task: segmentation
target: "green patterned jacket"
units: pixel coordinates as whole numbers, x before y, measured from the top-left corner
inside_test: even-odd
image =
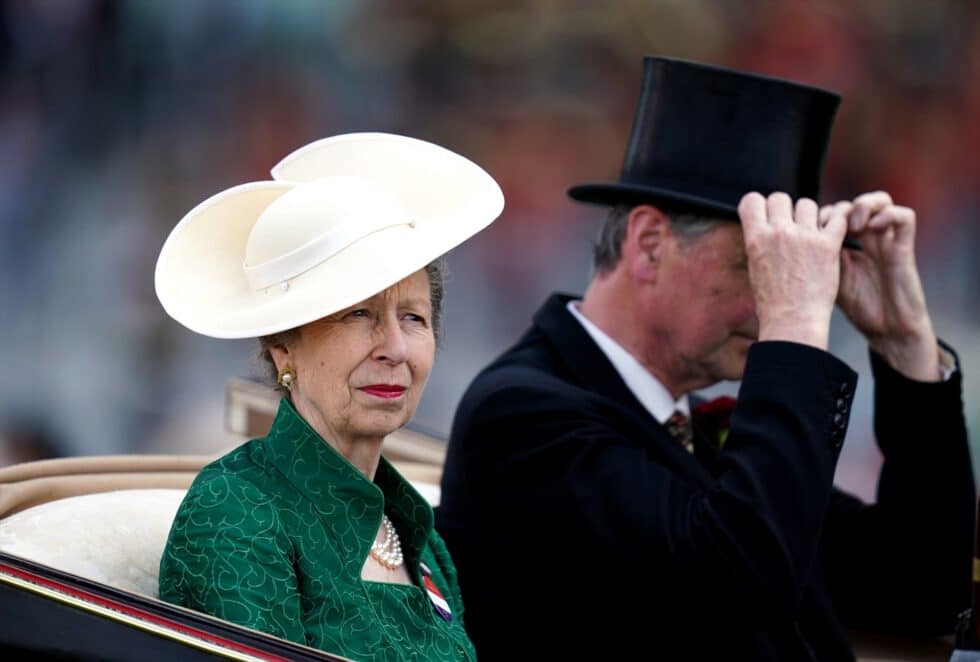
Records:
[[[283,400],[268,437],[247,442],[201,470],[177,512],[160,564],[160,599],[322,650],[357,660],[475,660],[476,654],[462,624],[463,609],[454,567],[442,540],[434,530],[432,508],[383,457],[373,483],[330,446]],[[361,580],[361,571],[385,510],[400,534],[406,566],[416,586]],[[448,621],[437,612],[423,584],[425,570],[452,610]]]

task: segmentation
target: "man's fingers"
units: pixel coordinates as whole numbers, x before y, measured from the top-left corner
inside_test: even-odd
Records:
[[[889,193],[881,190],[862,194],[855,198],[854,203],[857,206],[866,206],[877,211],[886,206],[892,205],[893,201]]]
[[[829,206],[822,220],[822,231],[830,234],[833,239],[837,242],[842,242],[848,230],[848,217],[852,209],[851,203],[845,202],[840,202],[834,205]]]
[[[820,208],[818,221],[819,223],[819,227],[823,228],[826,224],[832,214],[842,215],[846,217],[850,212],[853,207],[852,203],[848,201],[840,201],[836,203],[825,205]]]
[[[833,210],[834,205],[825,205],[820,207],[818,214],[818,226],[823,227]]]
[[[812,199],[806,198],[800,198],[795,204],[794,219],[797,224],[811,228],[817,228],[818,210],[817,204]]]
[[[766,201],[766,206],[769,225],[781,225],[788,224],[793,222],[793,204],[791,199],[788,194],[781,192],[777,192],[769,195]]]
[[[740,201],[738,208],[738,212],[744,232],[747,234],[753,234],[759,226],[763,225],[767,222],[766,205],[766,200],[760,193],[752,192],[744,195]]]
[[[914,210],[903,206],[891,205],[878,212],[869,219],[867,226],[869,230],[882,231],[892,228],[894,232],[894,238],[899,241],[913,240],[916,222],[916,215]]]
[[[825,230],[829,223],[833,222],[832,234],[839,235],[842,242],[847,229],[847,218],[856,205],[846,200],[820,208],[811,198],[801,198],[794,203],[786,193],[777,192],[765,197],[757,192],[751,192],[742,197],[738,209],[744,232],[751,236],[765,225],[773,226],[795,224],[805,227]],[[877,204],[874,198],[869,203]]]
[[[849,230],[854,233],[863,231],[870,217],[887,207],[893,204],[891,197],[886,191],[874,191],[876,192],[866,193],[855,198],[853,207],[848,218]]]

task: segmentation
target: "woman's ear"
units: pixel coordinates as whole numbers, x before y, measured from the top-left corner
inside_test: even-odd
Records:
[[[268,346],[269,353],[278,371],[280,371],[287,365],[291,363],[290,358],[290,354],[288,346],[281,344]]]
[[[655,282],[668,240],[672,237],[669,217],[656,207],[649,205],[639,205],[631,210],[628,220],[627,232],[623,247],[623,257],[627,260],[630,275],[635,279],[642,282]]]

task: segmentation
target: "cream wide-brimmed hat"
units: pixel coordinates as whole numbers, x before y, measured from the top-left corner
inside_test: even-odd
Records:
[[[354,133],[325,138],[293,151],[271,170],[274,181],[250,182],[222,191],[196,206],[175,226],[161,249],[155,272],[155,291],[165,311],[179,323],[200,334],[218,338],[258,337],[301,326],[371,297],[416,272],[490,224],[502,212],[504,201],[500,187],[486,171],[462,156],[435,144],[404,136],[381,133]]]

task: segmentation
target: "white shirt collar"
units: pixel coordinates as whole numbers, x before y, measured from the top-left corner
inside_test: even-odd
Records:
[[[632,355],[589,320],[582,315],[578,308],[579,301],[568,301],[567,307],[569,311],[581,324],[613,366],[633,394],[655,419],[662,424],[676,411],[680,411],[689,417],[690,411],[688,396],[685,394],[675,401],[667,389]]]

